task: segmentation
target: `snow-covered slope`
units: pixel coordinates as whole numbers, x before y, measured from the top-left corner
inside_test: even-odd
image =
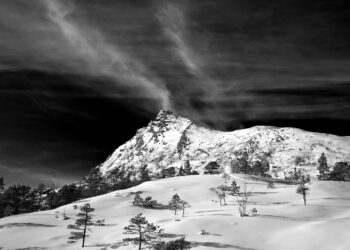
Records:
[[[121,146],[100,166],[101,171],[105,173],[115,168],[119,168],[125,171],[137,173],[139,168],[146,165],[149,171],[154,175],[160,172],[163,168],[174,167],[179,168],[187,159],[193,169],[201,173],[208,162],[215,161],[228,171],[232,162],[244,151],[248,152],[251,163],[264,157],[269,161],[271,169],[274,165],[283,172],[291,171],[296,165],[305,167],[312,175],[316,175],[316,163],[322,152],[324,152],[330,165],[340,161],[350,161],[350,137],[342,137],[333,135],[309,132],[294,128],[281,128],[265,126],[260,126],[229,132],[216,131],[196,124],[190,120],[177,115],[169,111],[160,111],[156,119],[150,122],[148,126],[138,130],[136,135],[132,139]]]
[[[165,240],[173,240],[184,236],[193,243],[194,249],[206,249],[293,250],[297,249],[308,250],[350,250],[350,234],[349,227],[350,209],[350,184],[343,182],[316,182],[310,186],[310,193],[307,197],[309,204],[305,207],[301,196],[295,192],[297,186],[276,185],[275,189],[266,189],[266,183],[252,182],[248,183],[248,190],[252,190],[253,194],[248,204],[248,209],[257,208],[259,214],[254,217],[239,217],[236,198],[227,198],[228,206],[220,206],[215,195],[209,188],[224,184],[224,179],[218,175],[200,175],[169,178],[147,182],[135,187],[80,201],[52,210],[14,216],[0,219],[0,248],[4,250],[15,249],[80,249],[81,242],[70,244],[66,243],[70,233],[66,226],[73,223],[77,210],[73,210],[73,205],[81,205],[88,201],[95,210],[95,218],[105,218],[107,225],[103,227],[90,227],[93,231],[86,241],[86,249],[97,250],[108,249],[137,249],[131,245],[123,245],[122,239],[131,236],[123,234],[123,228],[128,225],[129,219],[142,212],[147,219],[165,229]],[[176,193],[183,199],[189,202],[191,206],[187,210],[184,218],[167,209],[144,209],[132,206],[132,202],[135,192],[141,192],[143,197],[150,195],[161,204],[167,204],[171,197]],[[199,235],[201,228],[210,233],[209,235]],[[63,221],[60,216],[65,213],[70,219]],[[238,179],[238,184],[242,186],[242,180]]]

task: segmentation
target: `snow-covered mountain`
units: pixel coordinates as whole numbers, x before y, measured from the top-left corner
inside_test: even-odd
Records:
[[[160,111],[155,120],[151,121],[147,127],[139,129],[133,138],[118,148],[104,163],[99,166],[101,171],[105,173],[116,168],[137,175],[139,169],[146,166],[152,176],[160,173],[162,169],[172,167],[179,169],[187,160],[192,168],[202,174],[204,168],[209,162],[216,161],[224,170],[229,172],[231,164],[244,152],[248,153],[250,162],[263,159],[267,159],[270,164],[270,170],[277,169],[279,173],[287,173],[296,167],[304,168],[315,177],[318,157],[324,152],[328,160],[328,164],[332,165],[339,161],[350,161],[350,136],[343,137],[327,134],[309,132],[294,128],[282,128],[267,126],[256,126],[251,128],[227,132],[213,130],[197,124],[170,111]]]

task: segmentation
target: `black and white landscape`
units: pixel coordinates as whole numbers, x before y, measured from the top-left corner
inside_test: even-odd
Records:
[[[343,0],[274,0],[268,1],[244,0],[0,0],[0,249],[144,249],[165,250],[188,249],[289,250],[345,250],[350,249],[349,221],[350,217],[350,70],[350,4]]]

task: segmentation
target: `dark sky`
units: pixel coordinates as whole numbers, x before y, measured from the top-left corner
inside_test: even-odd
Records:
[[[313,131],[350,136],[350,2],[346,0],[268,0],[190,0],[186,1],[144,0],[10,0],[0,0],[0,176],[4,176],[7,183],[37,184],[41,182],[59,185],[78,179],[91,168],[99,164],[117,147],[135,134],[136,129],[146,125],[160,109],[169,109],[217,129],[230,130],[257,125],[291,126]]]

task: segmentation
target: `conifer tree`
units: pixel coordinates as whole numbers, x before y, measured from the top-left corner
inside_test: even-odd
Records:
[[[325,178],[325,174],[329,172],[329,168],[328,166],[327,159],[324,153],[323,152],[318,160],[319,165],[318,168],[320,175],[320,176],[323,180]]]
[[[182,166],[181,166],[179,170],[178,176],[179,175],[180,176],[184,176],[185,174],[185,172]]]
[[[144,201],[142,197],[141,199],[141,196],[137,193],[134,197],[133,204],[134,206],[141,207]]]
[[[178,194],[176,194],[174,195],[173,196],[170,202],[169,201],[169,206],[171,210],[174,210],[176,216],[177,212],[177,210],[181,208],[181,200]]]
[[[43,184],[39,184],[38,187],[33,190],[33,193],[35,201],[35,205],[36,209],[38,209],[40,211],[42,207],[43,200],[43,196],[46,189],[46,186]]]
[[[191,169],[189,160],[186,160],[184,166],[184,171],[185,175],[190,175],[193,173],[191,171],[193,170]]]
[[[84,204],[86,205],[80,206],[80,211],[77,215],[78,218],[76,219],[75,224],[71,224],[66,228],[76,230],[71,232],[68,243],[73,243],[79,240],[80,239],[82,239],[82,247],[86,246],[85,245],[85,238],[88,237],[87,232],[88,226],[91,226],[95,224],[92,220],[93,215],[91,214],[95,209],[91,207],[89,203]]]
[[[0,177],[0,193],[2,193],[4,191],[5,187],[5,185],[3,177]]]
[[[86,190],[84,190],[84,195],[87,197],[95,196],[101,194],[105,191],[106,187],[106,183],[104,178],[102,174],[98,168],[92,168],[88,174],[89,175],[85,176],[84,181],[86,184]]]
[[[5,207],[10,206],[12,209],[12,214],[17,214],[31,211],[31,210],[33,206],[34,200],[31,193],[31,187],[23,185],[11,185],[4,191],[3,196],[4,205]]]
[[[248,162],[249,156],[247,152],[245,150],[242,155],[238,160],[239,167],[239,171],[245,174],[249,174],[251,171],[251,170],[250,166]]]
[[[149,181],[151,180],[148,169],[147,170],[147,165],[143,165],[140,169],[139,171],[140,173],[140,177],[138,183],[140,184],[144,182]]]
[[[138,249],[141,250],[142,244],[147,245],[154,245],[161,240],[160,239],[160,238],[164,231],[164,230],[160,228],[152,223],[149,223],[146,218],[142,216],[142,212],[136,216],[130,219],[129,224],[128,226],[124,227],[124,234],[128,234],[137,235],[137,237],[135,238],[125,238],[124,241],[129,241],[131,240],[134,244],[138,245]]]

